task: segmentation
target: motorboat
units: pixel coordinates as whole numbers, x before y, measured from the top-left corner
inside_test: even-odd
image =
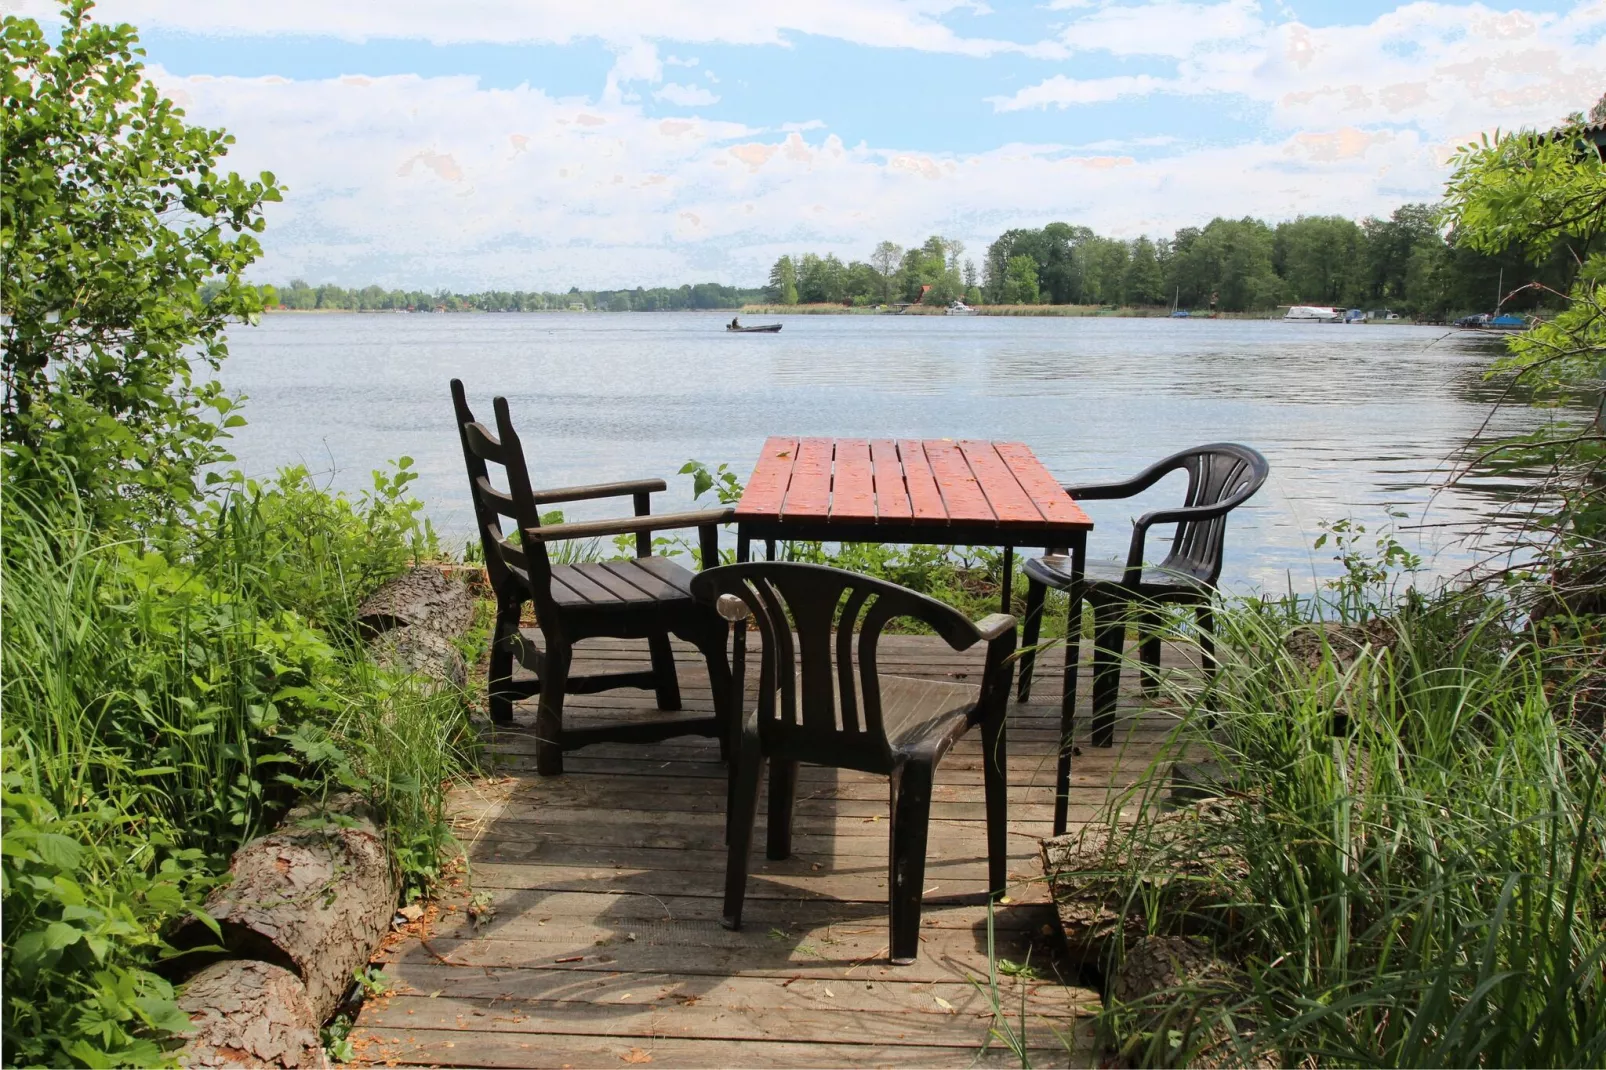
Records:
[[[1283,318],[1284,321],[1297,322],[1322,322],[1326,323],[1339,322],[1344,318],[1344,313],[1338,309],[1327,306],[1296,306],[1289,307]]]
[[[1526,318],[1509,313],[1499,314],[1484,313],[1460,318],[1454,322],[1454,326],[1465,329],[1501,331],[1520,331],[1528,328],[1531,324]]]
[[[729,333],[779,333],[782,328],[783,324],[772,324],[748,326],[742,326],[727,324],[724,329]]]
[[[952,316],[973,316],[978,314],[977,310],[961,301],[956,299],[945,311],[945,315]]]

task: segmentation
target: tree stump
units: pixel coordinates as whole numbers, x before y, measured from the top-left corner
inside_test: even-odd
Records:
[[[177,1003],[188,1014],[195,1031],[179,1054],[180,1065],[192,1067],[227,1067],[326,1068],[328,1064],[320,1040],[319,1019],[309,1002],[302,981],[287,969],[262,961],[237,960],[214,963],[190,979]]]
[[[323,1022],[335,1009],[353,980],[353,971],[364,966],[389,929],[397,897],[384,842],[354,796],[339,796],[323,809],[301,808],[291,812],[282,828],[239,849],[230,865],[232,881],[209,896],[205,909],[221,927],[224,946],[236,956],[263,960],[292,970],[302,981],[315,1024]],[[192,922],[185,942],[206,943],[212,938]],[[309,828],[305,822],[322,817],[325,823]]]
[[[405,627],[431,632],[449,640],[463,635],[473,625],[475,604],[467,585],[461,579],[446,576],[441,570],[431,567],[419,567],[385,583],[363,600],[357,609],[356,622],[363,634],[370,639],[384,632]]]
[[[1071,954],[1086,961],[1103,961],[1109,949],[1108,941],[1120,932],[1131,942],[1153,929],[1145,912],[1149,904],[1157,903],[1160,916],[1154,920],[1162,929],[1188,931],[1199,928],[1203,913],[1234,902],[1233,886],[1245,875],[1245,864],[1224,840],[1227,814],[1221,801],[1213,798],[1160,816],[1140,827],[1135,837],[1131,826],[1089,825],[1079,832],[1042,841],[1041,854],[1060,925]]]
[[[1218,957],[1205,941],[1185,936],[1144,936],[1128,945],[1125,957],[1113,978],[1109,995],[1123,1027],[1122,1055],[1134,1065],[1183,1065],[1201,1068],[1252,1067],[1271,1069],[1279,1064],[1274,1054],[1253,1051],[1249,1022],[1231,1014],[1228,1007],[1236,995],[1247,990],[1245,975],[1237,966]]]

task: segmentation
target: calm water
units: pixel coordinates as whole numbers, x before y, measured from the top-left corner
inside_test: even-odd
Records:
[[[1230,522],[1226,579],[1235,586],[1308,587],[1314,574],[1330,574],[1329,551],[1311,552],[1318,521],[1351,515],[1375,523],[1391,505],[1410,511],[1410,540],[1447,573],[1472,559],[1457,537],[1480,528],[1498,506],[1501,488],[1488,484],[1442,489],[1452,456],[1489,415],[1491,392],[1479,377],[1494,351],[1488,340],[1435,328],[1283,324],[1279,322],[1136,319],[843,316],[787,317],[780,335],[724,335],[717,314],[279,315],[233,333],[223,381],[248,396],[249,425],[237,431],[234,450],[247,474],[266,475],[280,465],[303,463],[336,488],[363,489],[369,470],[406,453],[422,475],[416,486],[439,530],[460,539],[473,529],[447,386],[453,376],[464,379],[477,415],[490,422],[492,394],[508,396],[538,486],[662,475],[672,486],[654,507],[661,512],[687,504],[691,481],[674,473],[688,458],[727,463],[745,479],[767,434],[994,438],[1025,441],[1066,482],[1126,476],[1175,449],[1216,440],[1247,442],[1268,455],[1273,473],[1265,490]],[[1130,518],[1179,494],[1164,483],[1138,503],[1091,503],[1094,554],[1124,557]],[[1495,429],[1531,426],[1541,415],[1516,408],[1496,414]],[[570,507],[569,519],[614,515],[622,502]]]

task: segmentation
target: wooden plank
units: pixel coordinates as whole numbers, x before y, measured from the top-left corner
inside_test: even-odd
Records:
[[[636,559],[635,563],[637,567],[652,574],[665,584],[683,595],[690,593],[690,584],[693,574],[683,566],[668,558],[659,556]],[[629,642],[642,652],[642,667],[650,667],[650,661],[646,659],[646,648],[640,644],[640,640],[622,640],[618,642]],[[677,655],[694,656],[696,650],[686,643],[684,651],[677,650]],[[580,664],[582,659],[577,657],[576,664]]]
[[[836,439],[835,444],[830,511],[830,521],[863,523],[877,519],[877,505],[869,442],[861,439]]]
[[[563,1033],[559,1022],[553,1032],[521,1039],[478,1030],[358,1029],[351,1034],[360,1060],[386,1065],[478,1067],[499,1070],[546,1068],[570,1070],[615,1070],[634,1063],[651,1064],[653,1070],[701,1070],[722,1066],[767,1067],[785,1070],[839,1066],[993,1068],[1020,1067],[1021,1058],[995,1041],[986,1046],[985,1029],[967,1043],[946,1049],[894,1043],[866,1044],[817,1044],[790,1042],[735,1042],[717,1039],[603,1037]],[[1027,1054],[1035,1067],[1094,1067],[1089,1027],[1078,1025],[1078,1041],[1085,1033],[1088,1044],[1070,1051],[1050,1040],[1044,1045],[1046,1029],[1037,1031]]]
[[[975,440],[961,440],[958,445],[1000,525],[1004,528],[1043,524],[1044,518],[1032,499],[996,451],[993,443]]]
[[[829,516],[833,449],[833,440],[826,438],[805,438],[799,442],[791,479],[781,510],[782,518],[823,518]]]
[[[956,443],[948,440],[926,440],[922,444],[943,500],[950,523],[963,522],[987,522],[995,520],[994,514],[966,460]]]
[[[904,481],[911,503],[911,522],[918,524],[947,524],[948,516],[943,500],[922,443],[915,440],[900,440],[896,445],[903,469]]]
[[[870,440],[869,447],[871,455],[877,518],[884,521],[907,520],[912,516],[909,495],[904,479],[903,467],[898,455],[896,444],[891,440]]]
[[[533,902],[518,889],[488,889],[485,896],[497,910],[493,928],[485,929],[468,917],[462,909],[445,913],[437,919],[437,934],[491,940],[554,927],[562,931],[583,931],[588,925],[626,932],[653,925],[704,925],[721,928],[722,901],[719,897],[663,895],[651,896],[617,890],[602,892],[554,892]],[[880,912],[846,911],[842,904],[828,901],[792,903],[785,930],[808,932],[824,927],[872,928],[882,932],[884,917]],[[1054,908],[1047,901],[993,908],[994,936],[1012,946],[1034,934],[1041,938],[1043,925],[1054,922]],[[962,938],[985,931],[989,914],[986,904],[951,906],[922,918],[923,931],[951,930]]]
[[[1027,445],[1020,443],[994,443],[995,450],[1017,479],[1047,521],[1053,524],[1079,528],[1092,528],[1092,520],[1064,491],[1062,486],[1042,464]]]
[[[559,589],[560,584],[590,604],[616,604],[623,600],[609,588],[599,584],[589,575],[583,565],[557,566],[552,569],[552,590],[555,598],[561,600]]]
[[[516,725],[491,735],[491,758],[514,775],[464,784],[452,791],[453,829],[469,852],[474,893],[488,898],[496,912],[488,921],[468,918],[468,885],[447,895],[425,941],[407,937],[384,953],[397,994],[366,1003],[353,1032],[361,1061],[472,1066],[699,1066],[972,1065],[992,1023],[990,1002],[968,979],[985,976],[989,917],[998,956],[1051,967],[1054,921],[1036,858],[1037,841],[1050,827],[1054,759],[1059,739],[1055,651],[1038,682],[1046,701],[1010,708],[1009,903],[988,910],[980,744],[974,733],[960,740],[942,762],[934,789],[919,960],[907,968],[887,963],[887,800],[885,778],[817,767],[800,769],[791,859],[766,860],[760,832],[752,855],[743,930],[721,927],[726,773],[715,740],[687,737],[641,745],[603,744],[567,754],[564,777],[531,775],[530,702],[518,706]],[[1071,787],[1073,823],[1101,820],[1105,801],[1141,776],[1178,714],[1138,709],[1133,673],[1121,721],[1129,743],[1075,758]],[[1013,1009],[1024,995],[1035,1066],[1086,1064],[1093,1050],[1088,1017],[1097,1007],[1096,992],[1055,981],[1002,981],[1000,996]],[[881,662],[916,681],[975,681],[981,665],[976,651],[955,654],[932,636],[894,635],[882,643]],[[568,725],[660,718],[651,691],[624,689],[566,700]],[[644,641],[605,639],[578,649],[574,671],[633,671],[650,663]],[[671,645],[685,676],[685,710],[703,713],[712,707],[700,653],[679,640]],[[1018,1058],[989,1051],[975,1065],[1019,1065]],[[1052,1041],[1050,1028],[1075,1037],[1070,1052]],[[1177,650],[1166,648],[1166,665],[1183,664]]]
[[[797,440],[793,437],[772,437],[765,441],[754,469],[745,485],[742,497],[736,508],[737,519],[772,519],[779,516],[789,485],[796,454]]]

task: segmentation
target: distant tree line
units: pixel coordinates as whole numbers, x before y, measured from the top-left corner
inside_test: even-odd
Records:
[[[1566,293],[1579,261],[1563,248],[1537,265],[1517,251],[1494,254],[1477,251],[1441,231],[1435,206],[1408,203],[1384,219],[1305,216],[1273,225],[1257,219],[1214,219],[1201,227],[1183,227],[1168,238],[1126,240],[1102,237],[1086,227],[1056,222],[1037,229],[1009,229],[987,247],[980,270],[961,242],[934,235],[911,249],[882,240],[865,260],[844,262],[834,254],[783,255],[774,263],[764,288],[738,288],[715,283],[612,290],[451,292],[310,285],[300,280],[266,290],[267,306],[299,310],[521,312],[570,309],[628,311],[738,308],[749,303],[875,305],[905,302],[944,306],[960,298],[972,304],[1070,304],[1131,307],[1176,306],[1246,312],[1294,303],[1392,309],[1421,318],[1438,319],[1494,307],[1498,290],[1508,311],[1538,307],[1545,294]]]
[[[1274,225],[1255,219],[1214,219],[1202,227],[1186,227],[1169,238],[1124,240],[1101,237],[1088,228],[1056,222],[1038,229],[1009,229],[987,248],[980,276],[961,243],[934,236],[911,250],[883,240],[866,261],[841,262],[835,255],[781,256],[771,270],[765,296],[780,304],[824,302],[864,305],[907,301],[942,306],[962,297],[971,303],[1211,307],[1226,311],[1258,310],[1292,303],[1385,308],[1432,319],[1494,306],[1497,289],[1509,294],[1526,283],[1539,283],[1504,302],[1507,309],[1533,308],[1548,288],[1565,293],[1576,260],[1561,251],[1536,267],[1517,253],[1490,255],[1465,247],[1440,231],[1434,206],[1409,203],[1386,219],[1304,216]]]
[[[575,287],[566,293],[526,291],[488,291],[463,295],[444,290],[434,291],[387,289],[374,285],[350,289],[332,285],[312,286],[300,279],[281,287],[264,287],[267,306],[294,310],[500,312],[548,311],[581,308],[586,310],[631,311],[736,308],[765,298],[764,290],[724,286],[714,283],[666,287],[583,291]]]

